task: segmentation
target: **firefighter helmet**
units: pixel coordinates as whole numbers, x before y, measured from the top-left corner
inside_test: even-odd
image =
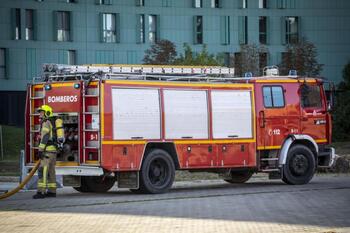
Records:
[[[42,106],[38,108],[38,112],[43,111],[44,111],[44,113],[45,117],[51,117],[53,116],[53,112],[51,107],[47,105],[42,105]]]

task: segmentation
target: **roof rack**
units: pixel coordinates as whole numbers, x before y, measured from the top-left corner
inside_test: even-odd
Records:
[[[33,78],[33,82],[63,81],[80,80],[93,80],[106,79],[151,80],[174,81],[200,81],[213,82],[217,81],[221,82],[231,80],[235,80],[238,78],[233,78],[234,74],[234,68],[211,66],[180,66],[158,65],[127,65],[115,64],[117,65],[105,64],[74,65],[56,64],[43,64],[42,70],[44,74],[40,77]]]

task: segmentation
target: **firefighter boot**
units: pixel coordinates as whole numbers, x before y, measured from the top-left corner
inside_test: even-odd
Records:
[[[41,199],[45,198],[45,195],[43,193],[39,192],[37,192],[34,196],[33,194],[33,199]]]
[[[56,197],[56,193],[51,192],[47,192],[45,195],[45,197]]]

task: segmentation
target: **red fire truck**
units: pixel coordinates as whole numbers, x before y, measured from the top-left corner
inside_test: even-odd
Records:
[[[25,120],[26,142],[25,154],[27,167],[32,167],[37,160],[37,149],[40,124],[37,108],[44,104],[50,105],[54,109],[54,114],[63,120],[65,131],[65,144],[58,154],[56,171],[63,176],[63,185],[70,185],[80,192],[106,192],[117,182],[119,188],[129,188],[132,192],[149,193],[161,193],[166,191],[172,186],[176,170],[196,171],[216,173],[228,183],[244,183],[256,172],[269,173],[270,178],[278,178],[289,184],[306,184],[311,180],[317,168],[330,166],[334,163],[335,153],[334,149],[328,146],[331,142],[332,125],[329,110],[332,102],[326,99],[325,87],[328,83],[324,79],[302,77],[292,74],[288,76],[279,76],[276,68],[266,69],[265,76],[257,77],[233,78],[233,69],[217,67],[192,67],[100,65],[70,66],[51,64],[45,64],[43,76],[36,78],[28,85]]]

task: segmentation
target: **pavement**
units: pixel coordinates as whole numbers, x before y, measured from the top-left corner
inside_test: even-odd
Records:
[[[0,232],[37,232],[67,232],[71,233],[80,232],[138,232],[142,233],[165,232],[298,232],[320,232],[324,233],[343,232],[350,232],[350,175],[323,175],[315,177],[309,184],[297,186],[287,185],[278,180],[268,180],[263,177],[253,177],[247,184],[228,184],[221,180],[204,180],[180,182],[176,182],[173,187],[168,193],[153,195],[142,195],[132,194],[129,190],[113,188],[106,194],[79,193],[70,187],[59,188],[57,198],[47,198],[39,200],[34,200],[30,197],[36,192],[32,191],[23,191],[5,200],[0,200]],[[0,191],[17,184],[12,182],[0,182]]]

